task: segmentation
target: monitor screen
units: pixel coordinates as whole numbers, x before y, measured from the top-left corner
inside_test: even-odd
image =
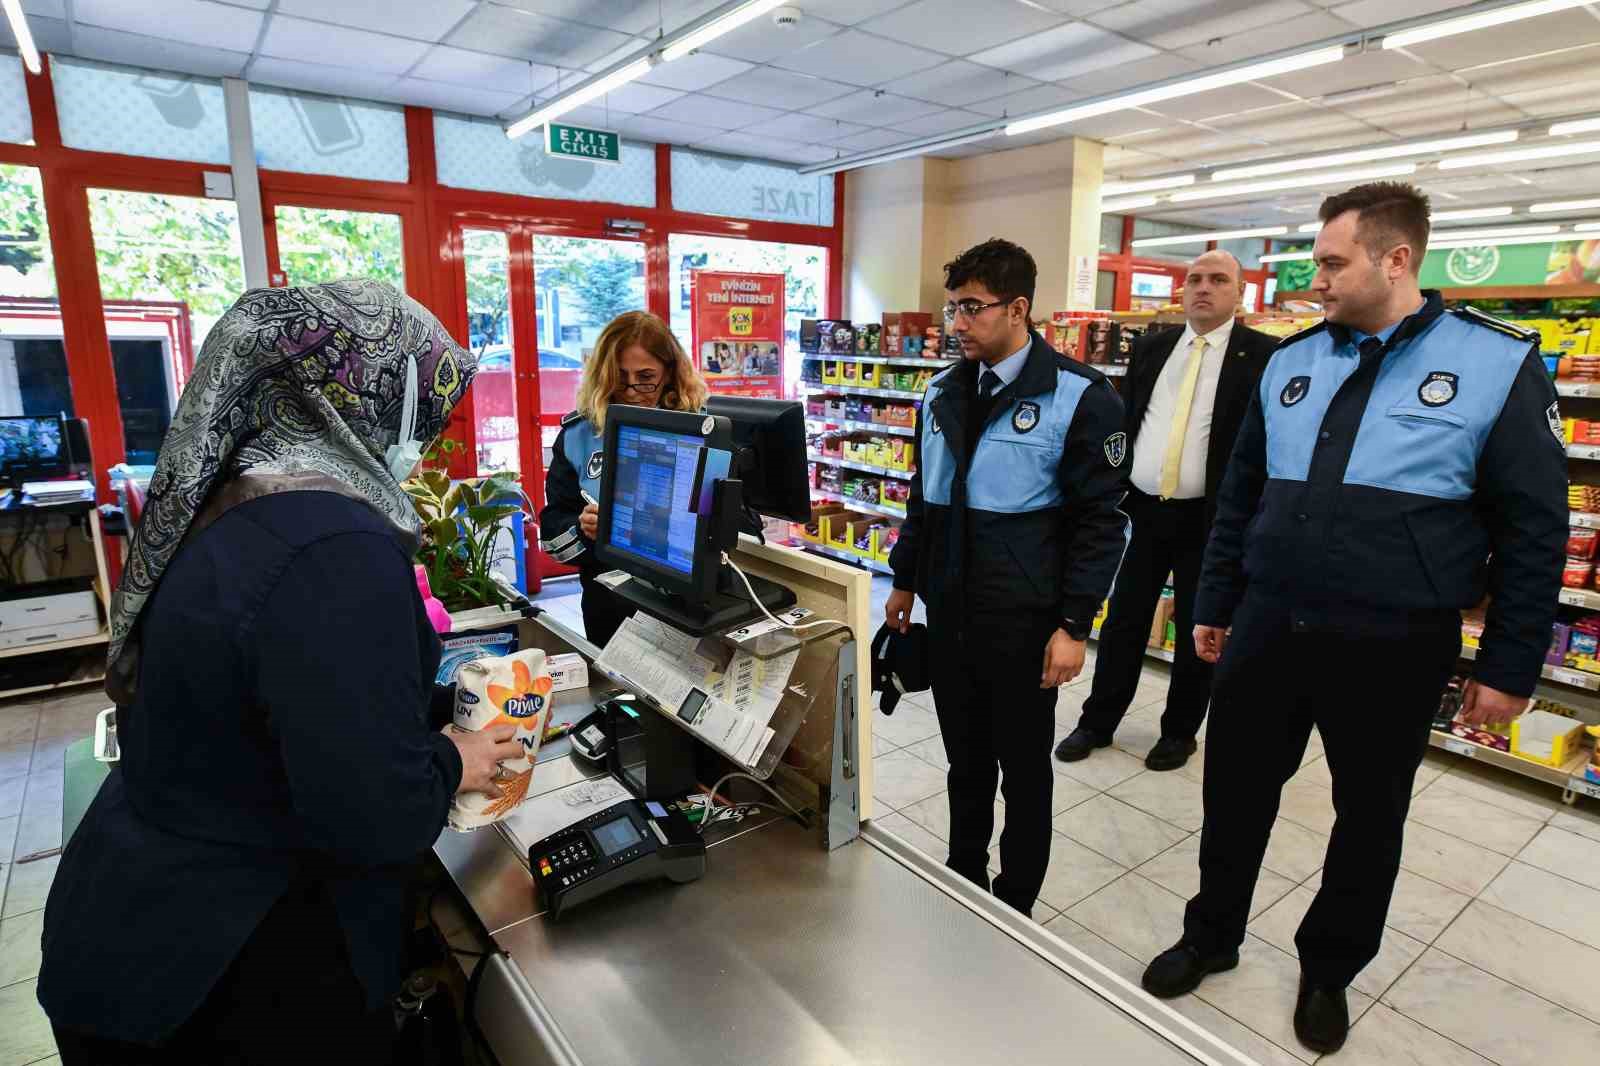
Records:
[[[593,829],[593,835],[603,854],[610,857],[641,841],[643,838],[628,816],[622,816]]]
[[[67,460],[63,442],[63,424],[58,416],[22,416],[18,417],[0,417],[0,468],[49,468],[66,465]]]
[[[611,547],[687,576],[692,574],[700,516],[708,510],[696,490],[702,484],[708,452],[703,438],[635,425],[623,425],[618,428],[610,534]]]

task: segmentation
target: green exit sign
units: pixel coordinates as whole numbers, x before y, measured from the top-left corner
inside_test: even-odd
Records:
[[[620,135],[615,132],[551,122],[546,125],[546,150],[548,155],[600,163],[620,164]]]

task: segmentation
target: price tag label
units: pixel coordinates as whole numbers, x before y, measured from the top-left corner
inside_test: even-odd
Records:
[[[1565,668],[1553,668],[1550,673],[1550,678],[1557,682],[1590,690],[1600,689],[1600,675],[1593,674],[1583,671]]]
[[[1581,512],[1569,512],[1569,525],[1577,528],[1600,529],[1600,514],[1596,514]]]
[[[1582,459],[1593,459],[1600,458],[1600,446],[1592,445],[1572,444],[1567,447],[1569,456]]]
[[[1573,792],[1600,799],[1600,784],[1578,775],[1574,775],[1569,778],[1568,789]]]
[[[1476,758],[1479,745],[1456,737],[1450,737],[1443,740],[1442,745],[1444,749],[1467,758]]]
[[[1593,385],[1586,383],[1563,383],[1559,385],[1558,390],[1561,395],[1573,397],[1590,397],[1596,395]]]
[[[1558,595],[1558,602],[1566,605],[1584,607],[1592,606],[1591,596],[1583,590],[1563,588]]]

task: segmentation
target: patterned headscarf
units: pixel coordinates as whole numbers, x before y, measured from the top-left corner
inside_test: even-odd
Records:
[[[160,451],[141,520],[133,534],[123,579],[113,601],[107,687],[132,691],[138,617],[214,489],[245,474],[318,475],[371,504],[404,532],[415,535],[420,526],[406,493],[385,466],[385,450],[410,430],[410,439],[429,441],[439,433],[476,372],[475,358],[452,339],[436,318],[418,303],[383,282],[354,279],[307,287],[258,289],[246,292],[210,331]],[[418,375],[416,427],[401,427],[408,355],[415,358]]]

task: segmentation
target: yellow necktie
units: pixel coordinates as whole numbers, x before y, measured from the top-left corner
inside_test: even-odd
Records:
[[[1181,386],[1162,466],[1158,489],[1161,499],[1170,499],[1177,491],[1184,443],[1202,363],[1208,343],[1205,338],[1196,336],[1192,342],[1191,353]]]

